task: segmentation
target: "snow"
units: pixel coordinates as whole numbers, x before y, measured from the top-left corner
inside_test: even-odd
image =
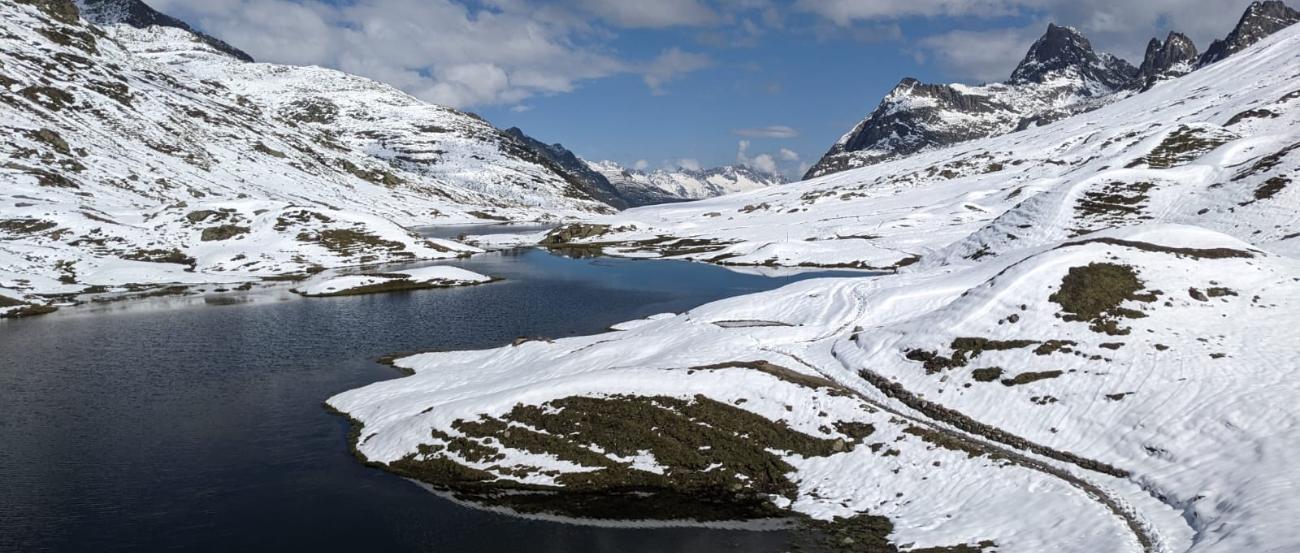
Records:
[[[397,360],[414,375],[338,394],[328,403],[364,424],[358,450],[372,462],[389,463],[418,450],[432,428],[455,435],[451,423],[570,396],[663,395],[687,399],[702,394],[818,437],[838,437],[832,421],[870,423],[876,430],[862,445],[824,457],[787,456],[799,495],[776,504],[818,519],[865,513],[887,516],[896,527],[890,541],[919,548],[994,540],[998,551],[1134,551],[1179,552],[1292,551],[1300,548],[1300,471],[1300,413],[1297,409],[1300,312],[1300,191],[1290,182],[1300,169],[1300,30],[1290,28],[1220,63],[1057,123],[789,185],[695,202],[636,209],[588,221],[617,229],[592,241],[618,243],[606,253],[671,253],[674,237],[716,247],[675,257],[748,267],[848,264],[896,268],[881,276],[808,280],[778,290],[720,301],[679,314],[618,325],[616,332],[476,351],[426,353]],[[1060,297],[1068,281],[1094,264],[1121,267],[1140,281],[1140,293],[1116,300],[1113,332],[1070,317]],[[559,468],[504,447],[505,460],[469,465],[495,473],[503,482]],[[853,393],[810,388],[736,363],[757,361],[832,380]],[[1003,454],[971,456],[922,440],[916,429],[974,440]],[[954,360],[964,337],[1013,344],[964,354],[962,363],[927,371],[920,351]],[[1183,126],[1208,143],[1189,148],[1166,140]],[[975,369],[1001,368],[999,379],[976,378]],[[1274,114],[1229,122],[1244,111],[1261,109]],[[1045,377],[1021,384],[1009,379],[1029,372]]]
[[[780,175],[764,173],[742,166],[726,166],[702,170],[672,169],[660,169],[649,172],[626,168],[613,161],[586,162],[592,169],[602,174],[621,192],[635,197],[650,196],[662,199],[705,199],[740,192],[756,190],[784,184],[786,180]]]
[[[31,5],[0,1],[0,66],[4,67],[0,111],[6,130],[0,153],[6,161],[0,175],[0,285],[34,295],[77,293],[94,287],[167,282],[225,282],[332,267],[455,257],[480,250],[448,241],[426,240],[406,229],[431,224],[482,223],[484,215],[518,221],[560,221],[611,209],[577,193],[554,171],[526,159],[512,139],[475,116],[420,101],[387,85],[323,68],[241,62],[211,48],[184,30],[164,27],[61,25]],[[50,30],[93,37],[93,47],[51,38]],[[224,224],[233,235],[205,241],[203,231]],[[346,233],[365,235],[369,245],[343,239],[339,248],[326,245]],[[46,93],[33,93],[26,87],[50,87]],[[50,100],[66,92],[71,101]]]
[[[448,266],[432,266],[387,273],[331,276],[310,279],[294,289],[303,296],[320,296],[348,294],[362,288],[388,284],[408,284],[416,286],[423,285],[430,287],[450,287],[477,284],[492,281],[491,277],[460,268]]]

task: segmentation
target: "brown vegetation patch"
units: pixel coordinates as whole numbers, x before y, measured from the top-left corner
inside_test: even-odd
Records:
[[[1056,378],[1064,374],[1061,370],[1053,370],[1052,371],[1030,372],[1021,373],[1012,378],[1002,379],[1001,383],[1006,386],[1024,385],[1041,380]]]
[[[1122,319],[1142,318],[1146,316],[1142,311],[1121,307],[1127,301],[1153,302],[1156,298],[1154,293],[1140,293],[1145,286],[1131,266],[1108,263],[1091,263],[1086,266],[1072,267],[1063,278],[1059,290],[1047,299],[1061,306],[1066,321],[1089,322],[1091,331],[1114,335],[1127,335],[1131,329],[1120,327],[1118,321]]]

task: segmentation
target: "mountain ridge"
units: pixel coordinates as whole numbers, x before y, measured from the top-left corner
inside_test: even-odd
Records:
[[[1036,40],[1006,82],[977,86],[957,84],[925,84],[907,77],[884,97],[876,109],[836,142],[804,175],[805,180],[916,153],[924,149],[941,147],[1045,124],[1091,110],[1132,93],[1144,92],[1163,80],[1175,78],[1222,59],[1300,20],[1300,14],[1279,0],[1252,3],[1225,39],[1217,40],[1198,57],[1195,45],[1183,34],[1171,31],[1164,42],[1154,38],[1148,44],[1142,65],[1137,68],[1109,54],[1095,52],[1087,38],[1074,29],[1049,23],[1046,32]]]

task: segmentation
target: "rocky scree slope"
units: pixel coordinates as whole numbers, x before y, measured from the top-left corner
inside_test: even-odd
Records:
[[[553,233],[550,239],[635,255],[666,255],[724,263],[898,267],[894,275],[804,281],[772,292],[720,301],[684,313],[618,325],[618,332],[471,351],[428,353],[396,360],[415,374],[340,394],[328,402],[357,423],[355,450],[366,461],[496,507],[583,517],[651,516],[623,505],[658,505],[660,516],[709,520],[787,514],[827,532],[831,549],[1181,552],[1292,551],[1300,547],[1298,479],[1293,460],[1300,455],[1296,328],[1300,302],[1300,61],[1300,30],[1291,27],[1210,66],[1054,125],[971,142],[787,186],[699,202],[637,209]]]
[[[1,0],[0,11],[0,114],[5,138],[0,143],[0,287],[10,300],[41,303],[53,295],[136,288],[167,283],[225,282],[329,267],[464,255],[476,250],[450,242],[424,239],[407,230],[412,225],[499,220],[549,220],[610,211],[526,145],[473,115],[425,103],[385,85],[328,69],[243,62],[186,29],[168,26],[96,25],[81,19],[71,0]],[[110,7],[136,3],[84,2],[90,13],[108,17]]]
[[[1045,124],[1098,107],[1222,59],[1300,20],[1300,15],[1279,0],[1252,3],[1226,39],[1216,41],[1198,59],[1196,46],[1184,35],[1172,31],[1164,42],[1152,38],[1141,66],[1135,70],[1128,63],[1109,54],[1094,52],[1088,40],[1076,30],[1050,24],[1045,34],[1037,40],[1006,82],[980,86],[923,84],[909,77],[896,86],[870,115],[842,137],[804,177],[812,178],[911,154],[924,149],[943,146]]]

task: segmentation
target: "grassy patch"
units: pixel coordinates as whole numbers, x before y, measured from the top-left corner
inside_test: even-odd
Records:
[[[405,250],[405,244],[396,241],[386,240],[372,234],[363,231],[352,229],[328,229],[320,231],[313,236],[307,233],[302,233],[297,236],[299,241],[318,243],[330,250],[344,256],[349,256],[370,249],[385,249],[391,251],[398,251]]]
[[[1262,200],[1271,198],[1284,189],[1291,181],[1284,177],[1272,177],[1266,181],[1254,191],[1253,195],[1256,200]]]
[[[182,251],[173,248],[169,250],[165,249],[148,249],[136,250],[123,255],[122,259],[154,263],[168,263],[193,266],[196,262],[194,258],[187,255]]]
[[[1010,386],[1023,385],[1042,380],[1056,378],[1064,374],[1061,370],[1053,370],[1052,371],[1030,372],[1021,373],[1012,378],[1002,379],[1001,383],[1006,386]]]
[[[1127,167],[1131,168],[1144,164],[1152,168],[1161,169],[1176,167],[1194,160],[1234,138],[1232,134],[1225,131],[1216,132],[1206,129],[1183,125],[1169,134],[1147,155],[1132,162]]]
[[[1064,243],[1053,249],[1060,249],[1098,243],[1126,247],[1151,252],[1171,254],[1177,256],[1198,259],[1252,258],[1254,256],[1251,252],[1229,248],[1193,248],[1165,246],[1146,242],[1126,240],[1106,237],[1101,237]]]
[[[1119,319],[1141,318],[1147,316],[1140,311],[1121,307],[1125,301],[1153,302],[1157,298],[1151,293],[1140,294],[1145,286],[1131,266],[1109,263],[1091,263],[1086,266],[1072,267],[1065,276],[1058,291],[1050,296],[1048,300],[1061,306],[1066,321],[1090,322],[1090,330],[1111,335],[1127,335],[1130,329],[1119,327]]]
[[[973,359],[985,351],[999,351],[1024,348],[1040,342],[1033,340],[994,340],[978,337],[960,337],[954,339],[950,345],[953,352],[950,356],[942,356],[935,352],[923,350],[908,350],[905,355],[907,359],[922,362],[924,368],[929,375],[951,368],[964,367]]]
[[[250,228],[241,226],[228,224],[205,228],[201,234],[201,241],[222,241],[234,238],[250,232]]]
[[[971,373],[974,380],[981,382],[991,382],[1000,378],[1003,373],[1003,369],[996,367],[990,367],[986,368],[976,369]]]
[[[780,514],[767,498],[769,493],[793,498],[798,488],[785,476],[795,470],[770,449],[808,456],[826,456],[844,448],[841,441],[813,437],[739,408],[699,396],[688,400],[662,396],[625,396],[595,397],[573,396],[538,405],[518,405],[500,418],[484,416],[474,421],[458,420],[452,424],[457,437],[434,434],[438,444],[423,447],[421,452],[389,466],[391,470],[443,488],[473,492],[540,489],[508,481],[487,482],[484,475],[496,472],[528,474],[528,467],[494,467],[484,471],[459,465],[453,458],[495,464],[503,448],[549,454],[597,470],[556,475],[563,492],[550,487],[547,493],[483,494],[492,502],[527,512],[551,512],[597,518],[694,518],[700,520],[721,520]],[[617,458],[651,454],[664,474],[636,469]],[[870,430],[858,427],[849,431],[866,435]]]
[[[38,219],[5,219],[0,221],[0,231],[16,234],[33,234],[56,228],[57,224],[51,221],[47,221]]]

